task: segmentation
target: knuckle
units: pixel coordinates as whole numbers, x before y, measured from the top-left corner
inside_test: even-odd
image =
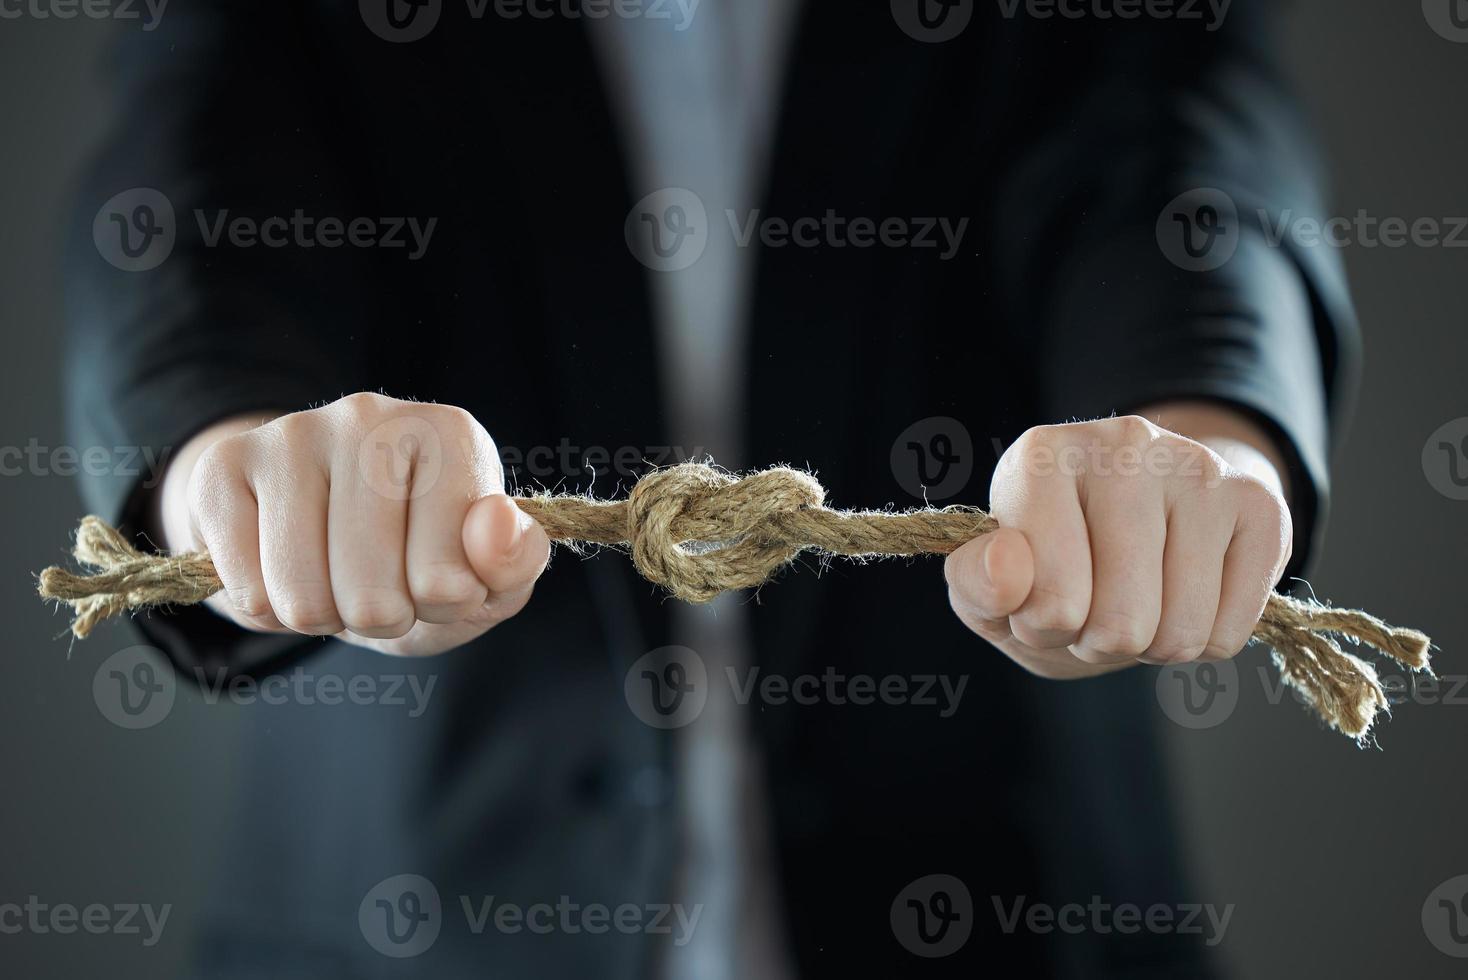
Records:
[[[305,591],[289,590],[275,605],[276,616],[285,625],[297,632],[309,634],[326,634],[340,632],[341,625],[334,602],[327,596]]]
[[[1215,628],[1206,645],[1204,652],[1209,656],[1226,659],[1236,656],[1250,640],[1251,634],[1250,629],[1231,626]]]
[[[1207,650],[1211,631],[1205,628],[1185,627],[1178,627],[1159,632],[1156,638],[1146,653],[1152,662],[1162,665],[1177,665],[1190,663],[1198,659]]]
[[[1195,482],[1205,491],[1210,491],[1224,484],[1228,476],[1228,469],[1225,463],[1213,453],[1205,451],[1200,454],[1201,458],[1198,468],[1199,472]]]
[[[446,448],[457,453],[456,458],[466,463],[476,470],[490,470],[497,473],[499,464],[499,450],[493,439],[473,413],[461,407],[452,405],[433,405],[427,417],[442,439]]]
[[[1271,487],[1263,481],[1250,477],[1234,481],[1234,488],[1238,498],[1240,508],[1253,519],[1268,522],[1279,522],[1287,519],[1288,509],[1282,497]]]
[[[205,484],[217,486],[218,482],[238,472],[244,464],[250,452],[249,432],[226,437],[215,442],[201,453],[194,466],[192,481],[194,485]]]
[[[480,428],[479,422],[471,412],[459,406],[435,403],[424,407],[437,426],[449,433],[471,432]]]
[[[1292,551],[1293,539],[1293,529],[1292,516],[1285,501],[1272,487],[1258,480],[1249,479],[1239,481],[1240,513],[1244,522],[1277,539],[1279,554],[1286,554]]]
[[[1153,441],[1162,430],[1143,417],[1135,415],[1125,415],[1106,420],[1106,426],[1113,440],[1119,444],[1138,446],[1144,446]]]
[[[1086,611],[1080,604],[1058,596],[1053,596],[1040,599],[1027,608],[1021,610],[1019,617],[1029,629],[1046,634],[1060,634],[1067,635],[1076,633],[1085,625]]]
[[[255,620],[264,620],[274,615],[274,609],[268,598],[262,591],[249,587],[227,586],[225,592],[231,604],[242,616]]]
[[[338,603],[338,611],[343,622],[348,629],[355,633],[377,637],[395,638],[408,632],[414,621],[413,607],[407,596],[392,590],[359,590]]]
[[[1072,425],[1062,423],[1036,426],[1029,429],[1023,434],[1018,442],[1033,447],[1055,448],[1066,444],[1071,437]]]
[[[331,405],[354,418],[374,418],[385,414],[398,404],[398,400],[378,392],[362,391],[344,396]]]
[[[288,450],[313,440],[319,423],[313,412],[296,412],[274,419],[266,428],[271,429],[283,446]]]
[[[444,564],[421,568],[412,568],[409,572],[409,589],[416,606],[457,606],[482,601],[488,590],[470,569],[457,565]]]
[[[1224,459],[1205,446],[1181,438],[1176,445],[1169,447],[1169,461],[1172,465],[1172,474],[1176,476],[1180,485],[1190,491],[1200,493],[1213,490],[1226,484],[1230,471]]]
[[[1093,615],[1083,629],[1080,640],[1081,647],[1106,655],[1130,657],[1140,656],[1151,646],[1155,635],[1155,625],[1150,625],[1139,615],[1127,611],[1106,610]]]

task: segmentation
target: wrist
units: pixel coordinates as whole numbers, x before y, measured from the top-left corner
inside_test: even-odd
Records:
[[[1282,449],[1275,437],[1259,423],[1242,411],[1218,403],[1198,401],[1160,402],[1143,408],[1137,414],[1168,430],[1200,443],[1219,455],[1233,468],[1266,484],[1286,501],[1290,500],[1289,469]]]

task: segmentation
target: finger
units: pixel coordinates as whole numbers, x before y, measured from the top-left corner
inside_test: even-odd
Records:
[[[949,588],[950,605],[963,622],[993,643],[1011,639],[1009,616],[1018,609],[1029,595],[1034,581],[1034,559],[1028,542],[1021,532],[1009,528],[1002,528],[965,544],[945,560],[945,575]]]
[[[1162,575],[1162,613],[1153,642],[1139,659],[1153,665],[1174,665],[1190,663],[1198,659],[1207,647],[1218,613],[1225,556],[1232,536],[1234,521],[1232,508],[1209,506],[1210,496],[1194,496],[1175,503],[1168,518]]]
[[[462,528],[463,546],[476,575],[489,588],[485,608],[492,618],[502,619],[517,613],[529,599],[535,583],[549,560],[550,542],[541,526],[522,511],[505,494],[492,494],[479,499],[470,507]]]
[[[210,555],[222,585],[222,592],[207,601],[215,611],[252,630],[275,633],[287,629],[274,614],[261,568],[257,500],[242,471],[242,442],[228,439],[211,448],[199,460],[189,482],[191,532],[203,551]]]
[[[415,615],[406,577],[405,548],[413,460],[373,454],[340,453],[333,462],[327,528],[331,589],[341,621],[348,632],[367,638],[392,639],[405,635],[414,625]],[[402,493],[387,492],[401,487]]]
[[[280,621],[292,631],[310,635],[333,635],[343,629],[332,591],[327,548],[328,483],[325,471],[315,461],[297,455],[283,468],[256,481],[255,489],[259,504],[261,565],[271,605]]]
[[[464,523],[473,502],[483,496],[502,491],[502,479],[492,442],[484,452],[475,452],[477,423],[459,417],[457,409],[445,409],[439,451],[445,454],[443,469],[428,491],[413,497],[409,503],[406,551],[407,581],[418,621],[443,625],[460,622],[482,608],[488,596],[488,588],[479,578],[469,560],[463,540]]]
[[[414,499],[409,506],[406,553],[408,587],[417,619],[425,623],[446,624],[462,621],[481,607],[488,597],[488,589],[471,566],[463,542],[463,526],[473,499],[468,492],[453,492],[446,487],[444,493],[436,492]]]
[[[1240,482],[1238,491],[1245,495],[1246,501],[1238,510],[1239,517],[1224,559],[1219,608],[1204,656],[1208,659],[1225,659],[1235,656],[1248,641],[1289,559],[1292,530],[1288,511],[1280,500],[1260,484]]]
[[[996,493],[995,515],[1003,526],[1022,532],[1033,555],[1034,576],[1030,594],[1010,618],[1010,628],[1016,640],[1035,649],[1065,648],[1074,642],[1086,618],[1092,586],[1091,557],[1084,516],[1073,481],[1052,481],[1039,493],[1032,488],[1002,489]]]
[[[1091,550],[1092,590],[1086,621],[1071,651],[1078,659],[1091,664],[1107,664],[1136,658],[1149,648],[1155,636],[1161,613],[1163,558],[1167,532],[1163,488],[1157,481],[1117,477],[1094,480],[1089,484],[1084,508]]]

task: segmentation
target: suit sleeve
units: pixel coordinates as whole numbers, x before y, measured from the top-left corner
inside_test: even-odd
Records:
[[[65,386],[69,429],[76,444],[137,447],[159,460],[213,421],[249,411],[303,409],[369,386],[371,275],[361,249],[296,248],[288,225],[297,210],[318,215],[366,214],[337,152],[345,139],[328,101],[333,87],[294,6],[263,14],[256,4],[216,0],[172,7],[153,32],[120,31],[107,68],[116,102],[114,124],[81,188],[65,263],[68,327]],[[246,671],[302,652],[303,642],[247,633],[202,609],[139,615],[136,624],[180,666],[219,665]],[[162,474],[89,476],[82,490],[89,508],[137,535],[145,494]],[[258,223],[276,217],[275,243],[235,247],[228,224],[239,217]]]
[[[1044,407],[1052,418],[1095,418],[1173,399],[1209,399],[1235,407],[1271,431],[1289,465],[1297,546],[1288,576],[1302,571],[1318,543],[1328,495],[1327,465],[1334,431],[1354,388],[1358,341],[1338,249],[1300,246],[1284,231],[1300,220],[1323,216],[1319,169],[1299,113],[1276,69],[1273,22],[1283,3],[1234,0],[1221,24],[1171,20],[1029,25],[1021,48],[1035,64],[1084,59],[1084,84],[1051,91],[1036,73],[1032,93],[1047,109],[1015,128],[1013,163],[1000,184],[1002,274],[1011,321],[1034,329],[1043,371]]]

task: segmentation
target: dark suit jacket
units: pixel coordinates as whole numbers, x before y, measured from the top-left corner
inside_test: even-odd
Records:
[[[799,23],[763,211],[768,216],[969,217],[971,229],[954,259],[911,247],[763,249],[748,336],[749,460],[812,466],[842,506],[916,505],[890,461],[897,434],[923,418],[954,417],[972,438],[972,474],[956,499],[982,504],[996,453],[1032,424],[1119,412],[1172,396],[1224,400],[1267,424],[1291,461],[1300,562],[1321,523],[1330,420],[1349,388],[1354,335],[1340,268],[1330,255],[1267,245],[1257,217],[1320,213],[1313,163],[1266,49],[1270,1],[1236,0],[1221,31],[1193,22],[1032,20],[975,2],[968,29],[947,44],[920,43],[898,28],[887,5],[810,2]],[[364,388],[467,407],[505,448],[666,445],[645,271],[623,241],[628,207],[653,188],[633,187],[581,21],[473,18],[453,2],[425,40],[391,45],[365,28],[356,4],[321,0],[285,5],[193,0],[172,5],[154,33],[128,32],[116,52],[117,124],[84,191],[69,265],[71,419],[78,444],[177,446],[210,421],[260,407],[306,408]],[[300,706],[250,712],[236,823],[219,829],[221,867],[197,961],[202,976],[649,976],[666,936],[471,932],[458,898],[641,905],[676,900],[669,734],[642,725],[623,701],[627,665],[667,641],[669,605],[616,554],[585,561],[561,552],[522,615],[464,649],[423,661],[387,661],[328,641],[250,636],[197,609],[140,617],[137,626],[183,670],[434,675],[437,690],[426,714]],[[805,976],[936,975],[1023,964],[1028,976],[1200,976],[1209,952],[1198,936],[1004,933],[995,902],[1204,902],[1179,871],[1155,737],[1160,718],[1148,670],[1065,686],[1029,678],[952,617],[936,560],[793,570],[761,592],[751,612],[757,661],[765,672],[969,676],[968,693],[952,718],[908,706],[768,705],[748,708],[767,763],[779,881],[794,955]],[[428,255],[411,263],[401,249],[207,248],[192,215],[437,216]],[[179,215],[175,251],[153,271],[124,273],[98,258],[91,218],[109,196],[140,185],[164,192]],[[444,904],[440,939],[419,958],[388,959],[364,942],[357,905],[377,881],[405,872],[433,880]],[[1163,256],[1154,225],[1169,200],[1199,186],[1227,191],[1243,223],[1237,255],[1214,272],[1186,272]],[[889,919],[894,897],[915,878],[956,875],[972,892],[972,938],[953,956],[925,960],[903,948]],[[137,528],[136,481],[97,477],[87,487],[93,507]],[[611,495],[619,477],[602,471],[596,491]],[[546,480],[584,489],[584,473]]]

